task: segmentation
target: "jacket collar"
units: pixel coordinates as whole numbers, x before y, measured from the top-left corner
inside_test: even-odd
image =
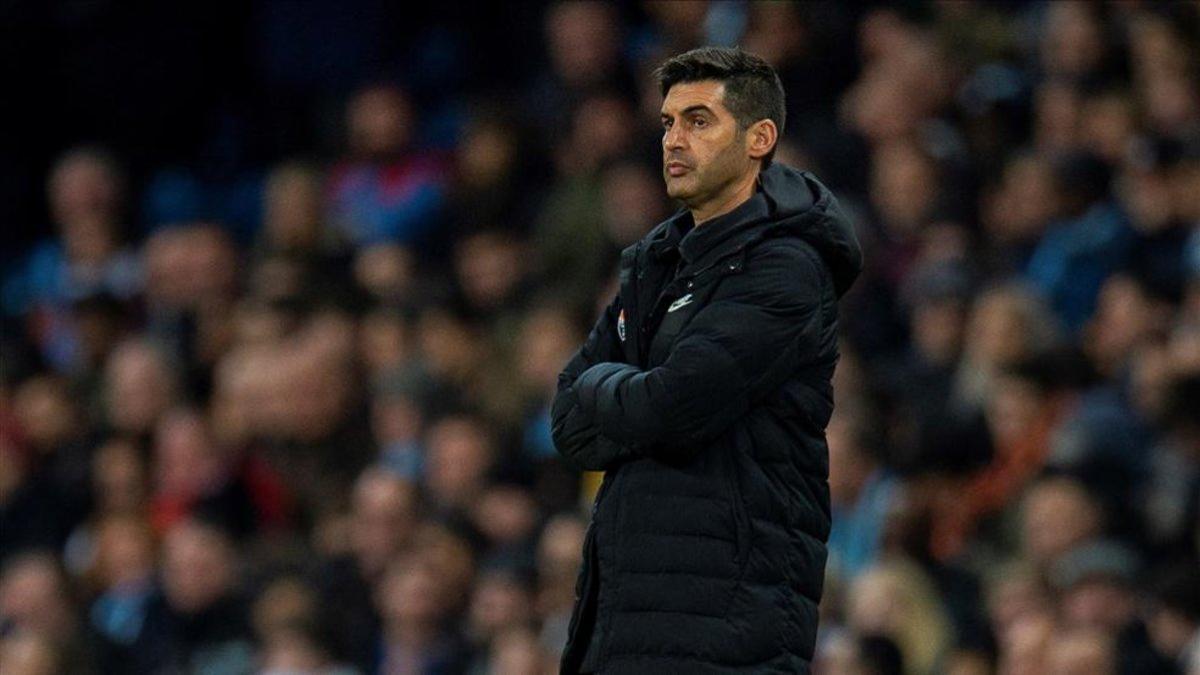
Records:
[[[692,264],[720,246],[722,242],[741,240],[738,234],[747,232],[747,226],[764,220],[770,215],[770,205],[761,190],[757,190],[750,198],[731,211],[708,221],[696,228],[691,212],[683,208],[665,222],[648,242],[648,253],[659,261],[676,254],[680,255],[687,264]]]
[[[796,236],[814,248],[830,268],[838,297],[847,291],[862,270],[862,252],[853,225],[830,191],[810,174],[775,162],[759,175],[758,189],[753,198],[730,213],[695,228],[690,213],[683,209],[656,226],[644,239],[624,251],[621,266],[638,264],[639,252],[647,253],[646,257],[665,265],[667,256],[682,257],[686,267],[697,269],[749,245],[756,239],[774,234]]]
[[[679,250],[686,263],[691,264],[699,260],[711,251],[720,248],[723,242],[740,240],[749,230],[748,226],[765,220],[769,214],[768,202],[760,190],[756,190],[750,198],[731,211],[708,221],[697,227],[693,225],[692,215],[688,212],[685,219],[690,228],[679,243]]]

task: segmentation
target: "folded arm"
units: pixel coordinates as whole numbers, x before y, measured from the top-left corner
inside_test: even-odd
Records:
[[[595,424],[599,434],[639,452],[678,455],[688,453],[725,431],[734,421],[746,413],[754,403],[783,384],[803,362],[816,356],[824,339],[823,299],[831,296],[823,290],[830,283],[823,263],[812,249],[798,242],[770,246],[750,257],[744,273],[724,279],[713,299],[692,318],[663,364],[647,371],[622,363],[602,362],[589,366],[573,383],[582,415]]]
[[[598,363],[621,360],[622,348],[617,335],[616,325],[619,308],[619,297],[611,303],[597,321],[584,344],[571,359],[559,375],[557,389],[551,408],[552,437],[556,448],[568,463],[582,470],[605,470],[617,459],[628,452],[619,444],[601,433],[594,420],[582,411],[578,395],[572,385],[584,371]]]

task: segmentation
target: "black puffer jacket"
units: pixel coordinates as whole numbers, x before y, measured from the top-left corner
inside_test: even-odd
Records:
[[[755,196],[732,212],[694,228],[686,210],[663,223],[621,255],[619,294],[561,375],[552,413],[556,448],[576,467],[606,471],[588,532],[562,672],[647,673],[806,672],[813,653],[830,523],[825,428],[833,408],[831,378],[837,358],[837,301],[861,270],[861,250],[833,195],[810,174],[776,164],[762,173]]]

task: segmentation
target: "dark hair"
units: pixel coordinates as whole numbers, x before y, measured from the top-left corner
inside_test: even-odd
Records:
[[[673,57],[654,70],[664,97],[674,84],[714,79],[725,84],[724,103],[743,130],[761,119],[773,120],[781,137],[785,126],[785,100],[782,84],[774,68],[757,56],[737,48],[715,47],[701,47]],[[775,147],[763,157],[762,168],[769,166],[774,154]]]

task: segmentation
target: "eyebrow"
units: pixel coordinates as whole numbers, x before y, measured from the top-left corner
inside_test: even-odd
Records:
[[[707,106],[702,104],[696,104],[698,105],[693,105],[686,108],[679,113],[681,116],[696,112],[705,112],[716,115],[713,110]],[[666,112],[660,113],[661,117],[670,117]]]

